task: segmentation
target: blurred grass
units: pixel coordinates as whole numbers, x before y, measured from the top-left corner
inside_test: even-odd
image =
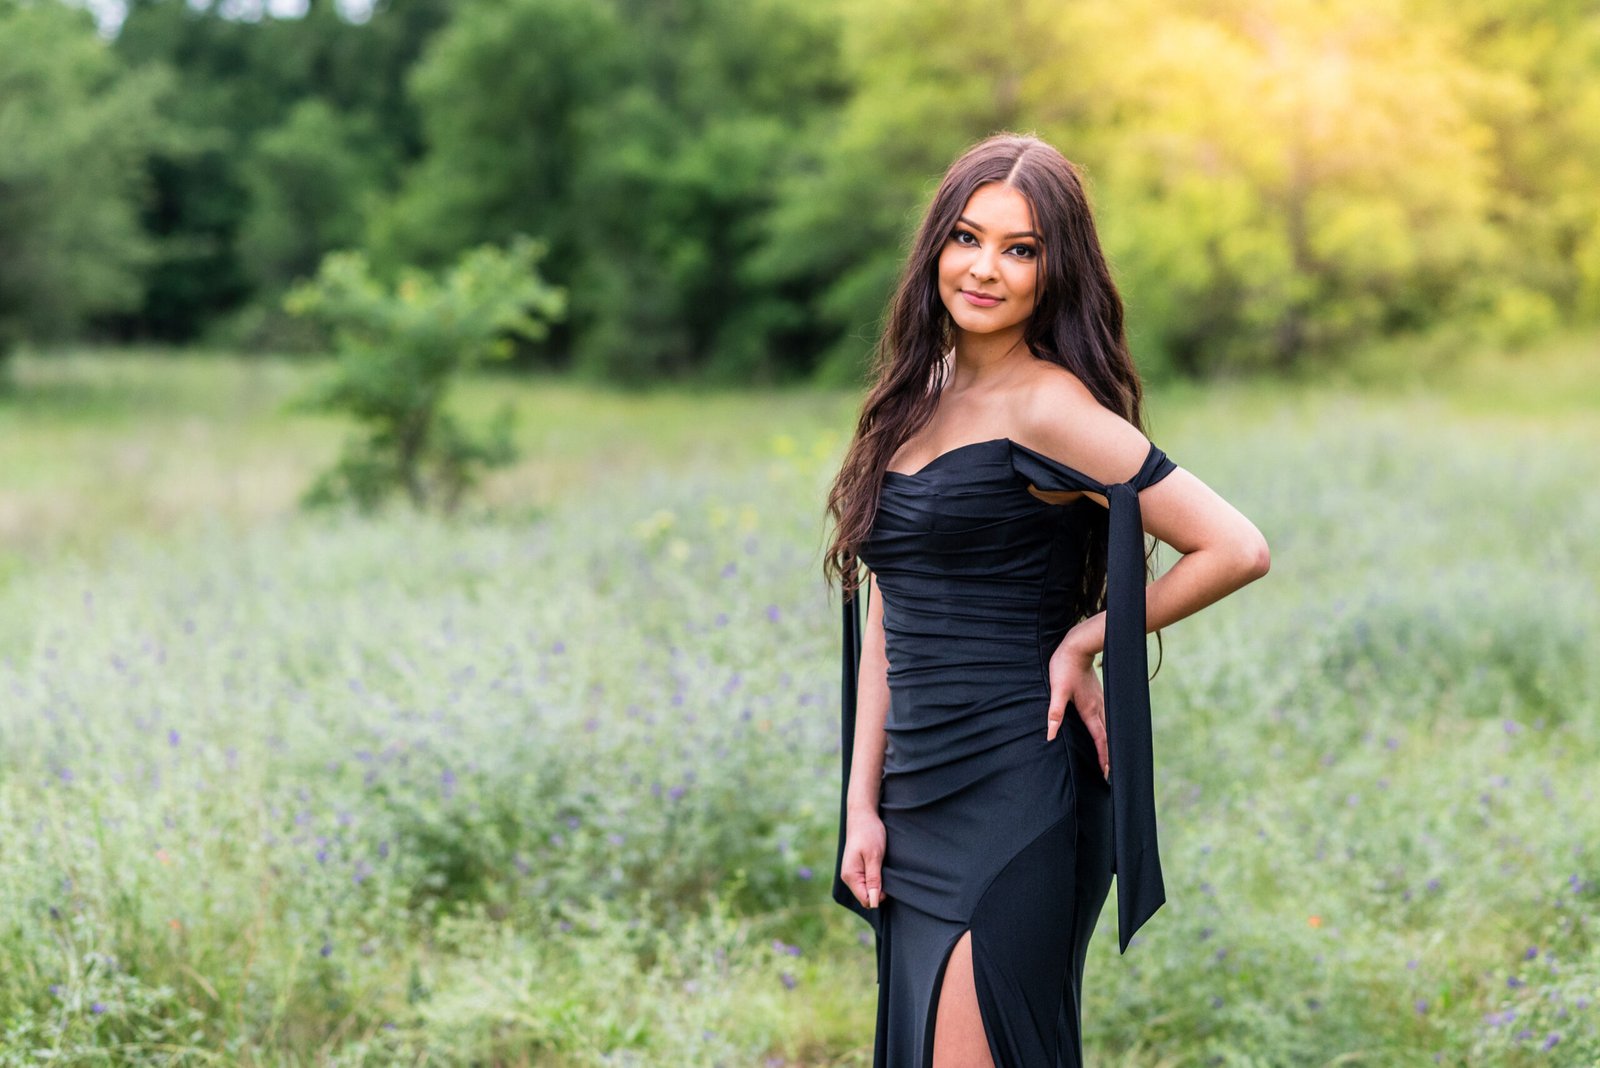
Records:
[[[12,370],[13,391],[0,391],[0,581],[11,571],[69,551],[92,554],[110,540],[129,533],[173,531],[202,521],[238,526],[294,513],[297,498],[319,469],[332,463],[347,425],[332,417],[291,411],[291,401],[320,373],[316,361],[146,349],[65,352],[19,356]],[[802,434],[831,426],[842,449],[847,424],[839,417],[847,398],[809,391],[777,392],[664,390],[645,396],[587,388],[553,377],[486,374],[462,385],[454,403],[467,419],[484,418],[509,399],[520,415],[516,438],[524,459],[509,469],[489,473],[478,499],[476,515],[531,515],[559,500],[641,470],[681,471],[716,465],[787,429]]]

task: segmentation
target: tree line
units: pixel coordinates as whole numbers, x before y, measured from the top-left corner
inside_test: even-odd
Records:
[[[1574,3],[1417,0],[1375,7],[1361,0],[1119,0],[1025,0],[984,8],[940,0],[380,0],[362,22],[349,21],[330,0],[311,0],[304,17],[245,20],[188,0],[134,0],[110,41],[85,11],[56,0],[0,0],[0,351],[82,337],[216,344],[248,350],[315,348],[327,340],[284,309],[284,295],[335,250],[357,250],[380,276],[445,268],[471,249],[531,235],[547,247],[539,272],[567,292],[567,315],[541,340],[521,341],[521,359],[615,382],[857,380],[912,226],[940,171],[965,144],[1001,128],[1038,132],[1086,168],[1102,236],[1127,304],[1133,350],[1148,374],[1197,376],[1321,366],[1390,336],[1515,345],[1600,313],[1600,14]]]

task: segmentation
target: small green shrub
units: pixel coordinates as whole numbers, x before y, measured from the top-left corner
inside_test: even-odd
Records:
[[[369,511],[401,489],[419,510],[435,503],[452,513],[481,469],[507,464],[516,457],[511,435],[514,412],[505,405],[485,432],[473,433],[444,408],[452,382],[482,361],[510,355],[512,334],[535,340],[545,337],[548,323],[565,313],[565,292],[544,282],[535,269],[545,245],[520,236],[505,250],[486,245],[468,252],[440,278],[407,268],[392,289],[374,277],[362,252],[335,252],[324,258],[316,278],[295,287],[284,300],[290,314],[317,318],[332,331],[338,361],[332,375],[300,402],[306,409],[349,414],[365,426],[347,445],[338,462],[309,488],[303,502],[312,508],[348,500]]]

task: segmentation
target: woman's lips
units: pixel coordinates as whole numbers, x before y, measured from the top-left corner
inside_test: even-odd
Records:
[[[961,294],[969,304],[980,307],[992,307],[1000,303],[1002,298],[966,290],[960,290]]]

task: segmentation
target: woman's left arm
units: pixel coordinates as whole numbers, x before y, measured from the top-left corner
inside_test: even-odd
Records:
[[[1158,629],[1194,613],[1266,574],[1271,563],[1268,543],[1252,522],[1192,473],[1179,466],[1138,494],[1142,529],[1181,552],[1181,559],[1145,588],[1145,631]],[[1075,377],[1065,372],[1046,376],[1031,394],[1024,425],[1042,451],[1105,485],[1134,478],[1150,452],[1150,441],[1133,425],[1100,405]],[[1048,672],[1051,692],[1046,728],[1048,740],[1056,737],[1070,702],[1093,737],[1103,773],[1110,774],[1102,685],[1092,666],[1106,641],[1106,612],[1093,613],[1070,628],[1049,659]],[[1082,494],[1102,506],[1110,506],[1106,496],[1086,489]]]
[[[1268,573],[1270,554],[1266,539],[1249,519],[1192,473],[1179,466],[1138,494],[1143,529],[1183,554],[1181,559],[1146,589],[1146,631],[1163,627],[1194,613]],[[1132,478],[1145,461],[1151,443],[1139,429],[1106,408],[1069,372],[1044,374],[1030,394],[1021,422],[1041,451],[1106,484]],[[1062,646],[1091,658],[1104,649],[1104,612],[1088,617],[1072,628]],[[1109,505],[1104,495],[1086,490],[1086,495],[1102,506]]]
[[[1263,535],[1251,521],[1196,476],[1180,466],[1139,494],[1142,528],[1178,551],[1182,557],[1146,588],[1146,631],[1155,630],[1187,617],[1268,573],[1271,553]],[[1103,611],[1080,621],[1062,643],[1080,656],[1091,657],[1103,650],[1105,618]]]

